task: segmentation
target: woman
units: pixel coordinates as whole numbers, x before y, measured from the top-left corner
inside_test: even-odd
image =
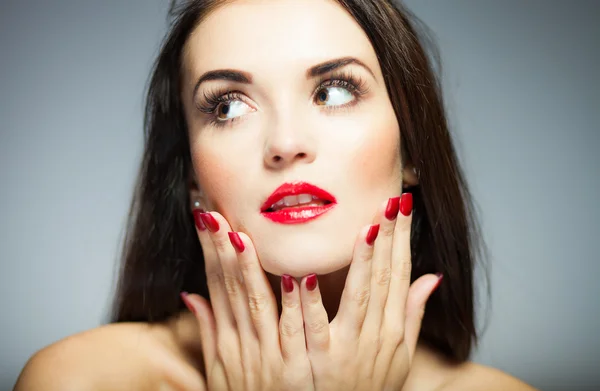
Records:
[[[17,384],[16,390],[112,389],[239,390],[526,390],[531,388],[506,374],[467,362],[476,338],[473,302],[473,266],[478,246],[469,195],[451,142],[439,89],[428,57],[416,33],[415,20],[406,10],[385,0],[194,0],[181,5],[157,60],[148,91],[145,154],[132,207],[112,324],[67,338],[40,351],[29,361]]]

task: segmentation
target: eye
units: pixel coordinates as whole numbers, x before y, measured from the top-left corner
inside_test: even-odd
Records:
[[[347,89],[342,87],[337,87],[332,86],[328,87],[324,87],[318,91],[316,97],[316,101],[318,105],[327,106],[337,106],[347,104],[355,98],[354,94]]]
[[[215,116],[218,121],[227,121],[245,114],[249,112],[253,111],[253,109],[245,103],[240,100],[231,100],[227,102],[221,103],[216,107],[216,111]]]

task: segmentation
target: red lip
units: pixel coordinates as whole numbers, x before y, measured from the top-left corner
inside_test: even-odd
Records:
[[[294,183],[284,183],[269,196],[261,208],[261,214],[266,217],[275,222],[285,224],[293,224],[302,223],[316,218],[327,212],[336,205],[336,200],[334,196],[321,188],[305,182],[296,182]],[[278,211],[268,212],[271,206],[287,196],[300,194],[309,194],[330,203],[322,206],[311,206],[287,208]]]

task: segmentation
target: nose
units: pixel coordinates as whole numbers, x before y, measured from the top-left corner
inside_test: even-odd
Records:
[[[316,152],[316,146],[308,132],[303,131],[297,127],[284,125],[281,123],[270,130],[265,144],[264,157],[265,166],[271,169],[280,169],[300,163],[308,164],[315,160]]]

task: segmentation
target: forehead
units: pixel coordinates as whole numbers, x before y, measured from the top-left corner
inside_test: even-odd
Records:
[[[376,55],[365,33],[348,12],[334,0],[236,0],[216,9],[194,29],[186,43],[184,54],[185,66],[192,77],[213,69],[235,68],[272,77],[287,72],[303,72],[310,66],[329,59],[350,56],[356,57],[368,65],[376,74],[380,74]]]

